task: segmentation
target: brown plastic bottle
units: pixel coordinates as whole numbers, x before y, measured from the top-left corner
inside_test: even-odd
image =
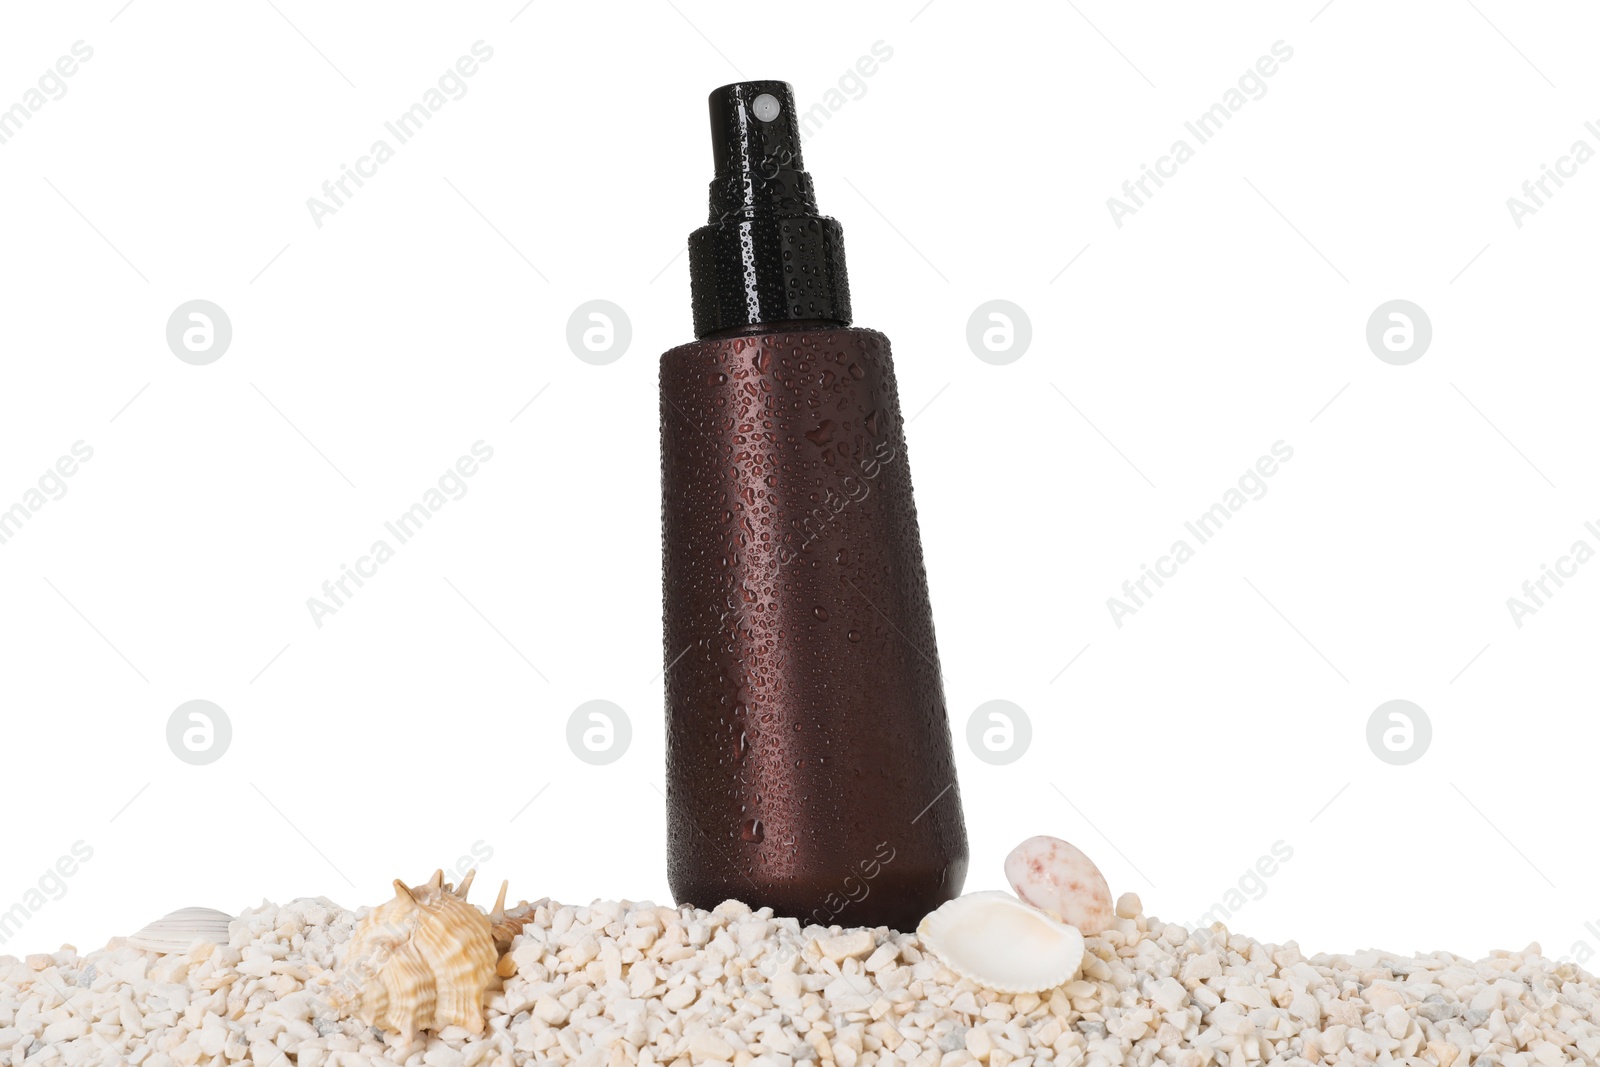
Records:
[[[717,89],[710,98],[716,176],[711,185],[711,222],[689,238],[696,341],[666,352],[660,360],[669,883],[677,901],[709,908],[730,897],[811,923],[914,928],[924,914],[961,892],[967,848],[890,346],[881,333],[853,327],[839,223],[820,215],[803,165],[792,90],[783,82],[744,82]]]

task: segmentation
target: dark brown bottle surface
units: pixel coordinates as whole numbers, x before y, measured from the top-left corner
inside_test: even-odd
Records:
[[[867,329],[787,322],[773,332],[704,338],[665,353],[661,366],[669,883],[677,900],[709,909],[729,897],[810,923],[914,928],[923,915],[962,890],[968,855],[898,397],[887,337]]]

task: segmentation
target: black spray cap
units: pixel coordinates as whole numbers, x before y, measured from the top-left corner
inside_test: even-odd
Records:
[[[778,80],[732,83],[710,93],[709,102],[715,175],[710,185],[710,222],[689,237],[690,268],[695,336],[702,337],[731,328],[814,319],[848,326],[851,312],[841,226],[818,212],[811,179],[803,168],[799,119],[791,86]]]

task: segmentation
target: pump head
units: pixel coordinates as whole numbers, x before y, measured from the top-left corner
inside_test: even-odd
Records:
[[[709,102],[715,175],[710,185],[710,220],[688,238],[695,336],[700,337],[739,327],[807,320],[842,325],[852,321],[841,226],[819,213],[810,176],[803,168],[799,117],[790,85],[775,80],[728,84],[710,93]]]

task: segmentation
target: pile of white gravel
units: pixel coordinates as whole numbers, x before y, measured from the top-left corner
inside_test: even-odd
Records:
[[[1221,927],[1196,932],[1135,914],[1090,938],[1081,978],[1046,994],[999,995],[953,975],[906,933],[807,926],[729,901],[710,912],[640,903],[544,904],[511,949],[518,971],[488,997],[486,1033],[477,1039],[453,1027],[407,1046],[328,1009],[326,994],[358,915],[318,897],[249,910],[233,924],[229,946],[198,944],[184,955],[154,956],[117,941],[84,957],[69,946],[51,955],[0,958],[0,1065],[128,1063],[145,1067],[250,1062],[262,1067],[332,1067],[371,1063],[466,1067],[477,1064],[649,1065],[739,1067],[930,1067],[1098,1067],[1102,1065],[1437,1064],[1441,1067],[1551,1067],[1600,1059],[1600,988],[1591,974],[1541,957],[1538,945],[1474,962],[1444,952],[1413,958],[1378,952],[1306,958],[1295,945],[1264,945]]]

